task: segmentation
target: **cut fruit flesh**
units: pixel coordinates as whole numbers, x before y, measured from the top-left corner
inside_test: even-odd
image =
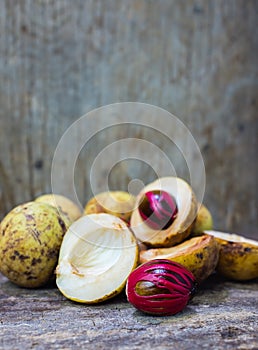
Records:
[[[138,260],[138,249],[135,237],[125,223],[120,219],[108,214],[100,213],[102,214],[93,214],[82,217],[71,225],[64,238],[60,251],[58,266],[56,270],[57,278],[57,285],[61,292],[68,298],[79,302],[88,303],[96,303],[107,299],[119,293],[125,285],[128,276],[132,270],[136,267]]]
[[[219,258],[219,246],[216,241],[212,236],[207,235],[203,235],[189,239],[178,245],[168,248],[158,248],[154,249],[144,250],[140,252],[140,262],[143,263],[155,259],[168,259],[177,262],[181,264],[193,273],[198,282],[205,280],[210,274],[214,272]]]
[[[197,213],[197,202],[194,194],[190,186],[182,179],[175,177],[165,177],[157,180],[143,188],[137,197],[135,209],[132,214],[130,225],[138,240],[150,247],[170,247],[183,241],[190,234],[192,225]],[[145,223],[140,214],[138,208],[145,192],[160,190],[168,193],[175,198],[178,209],[178,213],[177,216],[170,227],[164,230],[155,230],[151,228]]]
[[[204,233],[211,235],[219,239],[226,241],[238,243],[246,243],[258,246],[258,241],[253,240],[237,234],[211,230],[205,230]]]

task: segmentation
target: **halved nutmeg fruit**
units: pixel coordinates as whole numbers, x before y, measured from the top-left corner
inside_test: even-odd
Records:
[[[87,215],[74,222],[69,228],[63,240],[60,251],[58,265],[56,269],[56,282],[59,289],[68,299],[83,303],[97,303],[108,299],[118,294],[124,288],[127,279],[132,270],[137,266],[138,260],[138,248],[136,240],[133,234],[124,221],[109,214],[101,213],[95,214]]]
[[[106,192],[102,192],[91,198],[86,204],[84,210],[85,214],[104,213],[110,214],[118,217],[128,223],[130,222],[130,217],[135,205],[135,197],[131,194],[127,192],[123,191],[108,191]]]
[[[197,213],[197,202],[194,194],[188,183],[181,179],[176,177],[163,177],[144,187],[137,197],[135,207],[132,213],[130,225],[138,240],[142,242],[149,247],[170,247],[181,242],[191,234],[191,228]]]
[[[240,235],[227,233],[218,231],[205,231],[205,233],[214,236],[220,246],[220,254],[217,269],[218,272],[225,277],[230,279],[240,281],[244,281],[253,279],[258,278],[258,241],[252,240]]]
[[[219,256],[219,245],[214,237],[207,235],[203,235],[201,236],[195,237],[187,240],[180,244],[173,247],[167,248],[160,248],[144,250],[140,251],[140,262],[143,263],[155,259],[167,259],[179,263],[192,272],[196,279],[199,283],[206,279],[210,275],[214,272],[218,262]]]

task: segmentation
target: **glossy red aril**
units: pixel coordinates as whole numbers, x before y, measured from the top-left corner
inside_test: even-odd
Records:
[[[180,264],[164,259],[155,259],[141,265],[130,274],[127,281],[126,289],[127,299],[133,306],[142,311],[150,314],[161,315],[172,315],[182,311],[193,296],[196,290],[197,285],[193,274]]]
[[[156,230],[160,230],[167,229],[173,222],[177,216],[178,210],[176,202],[173,196],[168,193],[164,191],[158,190],[150,191],[145,193],[143,197],[139,206],[139,212],[141,217],[149,227]]]

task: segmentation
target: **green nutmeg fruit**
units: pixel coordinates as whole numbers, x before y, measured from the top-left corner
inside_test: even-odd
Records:
[[[60,247],[65,233],[69,224],[64,218],[60,216],[57,209],[45,203],[29,202],[20,205],[16,207],[7,214],[0,224],[0,272],[8,278],[12,282],[22,287],[33,288],[39,287],[47,283],[53,276],[57,263]]]

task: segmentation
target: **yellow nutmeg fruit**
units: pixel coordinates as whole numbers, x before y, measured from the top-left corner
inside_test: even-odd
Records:
[[[76,220],[80,217],[82,216],[82,212],[78,205],[68,198],[64,196],[55,194],[45,194],[40,196],[35,199],[36,202],[45,203],[51,205],[55,207],[59,210],[60,215],[66,216],[69,219],[71,223]]]
[[[93,197],[89,200],[85,206],[85,211],[84,209],[86,215],[90,214],[105,213],[113,215],[123,220],[128,223],[130,222],[130,218],[135,205],[135,197],[129,193],[124,191],[108,191],[106,192],[102,192]]]
[[[253,279],[258,278],[258,241],[252,240],[240,235],[229,233],[217,231],[208,230],[204,233],[214,236],[220,246],[220,254],[218,263],[217,270],[220,274],[229,279],[240,281],[245,281]]]
[[[201,204],[197,213],[196,219],[193,225],[192,230],[192,236],[200,235],[201,234],[206,230],[212,230],[213,228],[213,219],[211,213],[208,209],[204,204]]]
[[[29,202],[16,207],[5,216],[0,225],[0,272],[14,283],[22,287],[33,288],[41,286],[48,282],[52,277],[57,263],[59,251],[63,237],[68,227],[68,223],[59,214],[57,209],[45,203]]]

